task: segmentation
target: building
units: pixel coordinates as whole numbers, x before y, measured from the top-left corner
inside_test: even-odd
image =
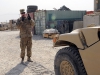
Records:
[[[100,11],[100,0],[94,0],[94,11]]]

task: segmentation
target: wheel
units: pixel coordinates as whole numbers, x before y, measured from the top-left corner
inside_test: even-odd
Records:
[[[86,71],[84,66],[79,52],[77,48],[69,47],[65,47],[67,48],[64,48],[58,51],[55,57],[54,64],[55,75],[87,75]]]

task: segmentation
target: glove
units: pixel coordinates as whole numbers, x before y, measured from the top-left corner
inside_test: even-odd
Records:
[[[28,13],[28,18],[27,16],[28,20],[31,20],[31,18],[29,14]]]

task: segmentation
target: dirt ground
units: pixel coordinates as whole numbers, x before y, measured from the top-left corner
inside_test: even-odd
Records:
[[[20,44],[19,31],[0,31],[0,75],[55,75],[54,70],[54,60],[56,52],[60,49],[58,48],[53,48],[53,46],[52,39],[43,38],[42,36],[38,35],[34,35],[32,39],[32,44],[33,42],[32,49],[32,58],[33,62],[29,63],[26,60],[27,56],[25,56],[24,64],[20,64],[21,59],[20,56]]]

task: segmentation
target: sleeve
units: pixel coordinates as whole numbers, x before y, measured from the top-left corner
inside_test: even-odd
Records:
[[[19,30],[21,27],[22,23],[20,19],[18,19],[16,24]]]
[[[30,20],[32,27],[36,26],[35,25],[35,23],[33,19]]]

